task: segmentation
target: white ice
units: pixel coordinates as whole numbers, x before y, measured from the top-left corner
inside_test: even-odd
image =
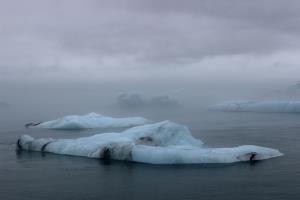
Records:
[[[125,160],[153,164],[185,164],[208,163],[228,163],[244,161],[249,161],[252,154],[256,153],[255,160],[261,160],[281,156],[282,154],[277,150],[269,148],[249,145],[240,146],[231,148],[210,148],[204,147],[202,141],[193,137],[187,127],[168,121],[163,122],[134,127],[120,133],[109,133],[97,134],[93,136],[74,139],[53,139],[49,138],[35,139],[28,135],[23,135],[18,141],[18,147],[24,150],[48,152],[59,154],[78,156],[82,156],[94,158],[108,158],[118,160]]]
[[[210,107],[209,109],[211,110],[218,111],[241,112],[262,112],[293,113],[299,113],[300,111],[300,101],[243,101],[239,102],[227,102],[220,104],[215,105]]]
[[[102,128],[126,128],[135,126],[142,125],[149,123],[149,120],[146,119],[141,117],[116,118],[105,116],[95,113],[88,113],[90,114],[82,115],[71,115],[67,116],[57,119],[45,122],[42,123],[36,126],[37,127],[48,129],[60,129],[69,130],[67,129],[74,130],[79,129]]]

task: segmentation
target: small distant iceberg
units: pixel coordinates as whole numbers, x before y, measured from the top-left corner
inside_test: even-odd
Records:
[[[90,114],[82,115],[71,115],[63,117],[53,120],[45,122],[37,123],[29,123],[24,126],[28,127],[32,126],[36,127],[48,129],[74,130],[84,129],[103,128],[127,128],[141,125],[148,124],[150,121],[144,118],[140,117],[113,118],[113,117],[104,116],[96,113],[88,113]]]
[[[170,95],[160,95],[162,96],[157,96],[152,98],[149,103],[150,106],[157,107],[164,107],[175,108],[180,106],[179,102],[172,96]]]
[[[295,84],[290,86],[289,89],[292,90],[298,90],[299,92],[300,88],[300,81]]]
[[[120,93],[117,97],[117,103],[120,107],[131,108],[135,108],[144,107],[146,104],[145,100],[143,99],[139,93],[135,93],[131,92],[133,93]]]
[[[173,96],[169,95],[165,95],[155,96],[151,98],[144,98],[141,94],[137,93],[130,92],[128,93],[120,93],[117,98],[117,105],[122,108],[131,109],[163,109],[172,109],[180,107],[180,104]]]
[[[241,146],[230,148],[210,148],[204,147],[202,141],[193,137],[187,127],[168,121],[164,121],[158,123],[150,124],[134,127],[120,133],[106,133],[98,134],[88,137],[84,137],[76,139],[57,139],[47,138],[35,139],[28,135],[24,135],[18,140],[17,145],[21,150],[36,151],[76,156],[81,156],[93,158],[121,160],[152,164],[189,164],[212,163],[229,163],[247,161],[262,160],[276,157],[284,155],[277,150],[269,148],[250,145]]]
[[[209,107],[209,110],[215,111],[234,112],[260,112],[281,113],[300,113],[300,101],[242,101],[240,102],[227,102],[215,105]]]

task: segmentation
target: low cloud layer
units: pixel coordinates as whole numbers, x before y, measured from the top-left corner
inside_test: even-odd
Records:
[[[8,1],[0,0],[0,80],[15,79],[40,80],[54,79],[63,80],[68,79],[81,80],[94,79],[109,80],[149,78],[155,75],[168,76],[174,79],[184,74],[191,78],[217,79],[224,76],[228,79],[244,76],[245,71],[251,75],[258,73],[261,77],[254,76],[255,79],[296,80],[300,70],[300,61],[298,57],[300,50],[299,26],[300,18],[300,2],[295,0],[286,1],[280,0],[258,0],[243,2],[236,0],[219,1],[215,0],[163,1],[137,0],[109,1],[50,0]]]

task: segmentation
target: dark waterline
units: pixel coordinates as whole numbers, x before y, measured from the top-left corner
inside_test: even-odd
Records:
[[[276,148],[285,154],[283,157],[257,162],[253,166],[248,163],[222,164],[184,165],[171,165],[165,166],[116,161],[105,162],[95,159],[48,154],[33,152],[16,151],[15,141],[22,133],[29,133],[37,137],[44,137],[71,138],[94,134],[96,130],[72,132],[37,130],[26,130],[17,124],[14,128],[4,127],[0,133],[0,199],[8,200],[13,199],[97,199],[221,199],[273,199],[299,199],[300,195],[300,160],[298,154],[300,147],[300,140],[298,135],[300,131],[300,115],[284,114],[253,114],[239,113],[235,114],[215,113],[201,113],[195,117],[191,118],[182,115],[178,118],[174,117],[173,121],[178,121],[189,126],[194,136],[200,138],[207,144],[213,146],[233,146],[245,144],[252,144]],[[4,126],[12,122],[9,120]]]

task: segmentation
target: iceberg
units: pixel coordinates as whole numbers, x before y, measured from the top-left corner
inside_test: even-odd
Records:
[[[168,107],[172,108],[171,107],[175,108],[180,106],[179,102],[173,97],[170,95],[161,95],[163,96],[159,96],[153,97],[150,101],[150,105],[156,107]]]
[[[237,112],[262,112],[283,113],[299,113],[300,111],[300,102],[298,101],[246,101],[242,102],[227,102],[208,107],[210,108],[208,109],[214,111]]]
[[[71,115],[67,116],[57,119],[45,122],[39,123],[30,123],[25,125],[26,127],[33,126],[41,128],[50,129],[73,130],[83,129],[102,128],[125,128],[142,125],[149,123],[150,121],[144,118],[140,117],[115,118],[101,115],[96,113],[88,113],[90,114],[82,115]]]
[[[28,135],[21,136],[17,143],[19,149],[31,151],[37,151],[76,156],[81,156],[93,158],[121,160],[153,164],[188,164],[211,163],[229,163],[253,160],[261,160],[276,157],[283,155],[277,150],[269,148],[250,145],[241,146],[230,148],[209,148],[204,146],[202,141],[193,137],[187,127],[168,121],[164,121],[158,123],[150,124],[134,127],[119,133],[104,133],[91,136],[74,139],[59,139],[45,138],[35,139]]]
[[[143,99],[139,93],[122,93],[117,96],[117,102],[119,106],[127,108],[141,107],[145,105],[146,104],[144,99]]]
[[[295,84],[289,87],[288,89],[295,90],[300,90],[300,81]]]
[[[122,108],[132,109],[133,108],[149,108],[156,109],[161,108],[168,109],[173,108],[177,108],[181,106],[180,104],[173,96],[169,95],[165,95],[155,96],[151,98],[148,99],[143,97],[141,94],[137,93],[122,93],[118,95],[117,100],[117,104]]]

